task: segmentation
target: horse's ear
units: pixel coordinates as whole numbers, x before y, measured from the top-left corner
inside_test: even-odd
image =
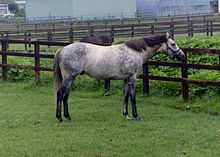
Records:
[[[168,31],[166,34],[166,38],[169,39],[170,37],[170,35]]]

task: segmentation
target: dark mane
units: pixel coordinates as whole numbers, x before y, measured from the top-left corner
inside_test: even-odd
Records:
[[[159,35],[157,36],[152,36],[140,39],[133,40],[125,42],[126,46],[127,46],[132,49],[136,51],[141,52],[146,49],[146,46],[153,47],[157,45],[160,45],[162,43],[167,42],[167,40],[166,35]]]

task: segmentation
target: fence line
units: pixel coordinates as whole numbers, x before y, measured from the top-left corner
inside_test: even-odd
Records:
[[[47,59],[53,59],[55,54],[42,54],[40,49],[42,45],[59,46],[65,46],[71,43],[67,42],[54,42],[32,41],[10,40],[0,40],[2,46],[2,50],[0,54],[2,58],[2,62],[0,66],[2,69],[2,79],[7,81],[7,72],[9,68],[23,69],[34,70],[35,72],[35,81],[38,82],[40,81],[40,71],[52,71],[52,67],[42,67],[40,64],[40,59],[46,58]],[[188,69],[191,68],[201,69],[214,70],[220,70],[220,65],[215,65],[195,64],[187,63],[187,59],[181,63],[165,62],[150,61],[143,66],[143,74],[139,76],[143,81],[143,92],[148,94],[150,90],[149,87],[149,80],[156,80],[167,81],[178,82],[182,83],[182,94],[185,101],[189,98],[189,84],[205,85],[210,86],[215,86],[220,87],[220,81],[197,80],[192,80],[188,78]],[[165,66],[176,67],[181,68],[181,77],[177,77],[155,76],[151,76],[149,73],[149,67],[153,65],[160,66]],[[34,58],[34,66],[18,65],[12,64],[8,64],[7,59],[8,56],[27,57]],[[29,44],[34,45],[34,53],[8,51],[8,44]],[[189,53],[206,53],[214,55],[219,55],[219,64],[220,62],[220,50],[208,49],[186,48],[182,48],[186,55]],[[107,89],[110,85],[110,81],[107,81],[108,84],[104,84]]]
[[[0,28],[0,38],[5,39],[19,39],[33,41],[39,40],[48,41],[59,41],[72,42],[77,41],[84,36],[93,34],[100,35],[107,35],[111,36],[113,40],[116,38],[137,37],[164,33],[168,31],[173,35],[180,34],[186,34],[190,37],[193,37],[195,33],[203,33],[209,36],[213,36],[215,32],[220,32],[220,20],[219,16],[205,16],[191,17],[187,17],[175,18],[166,18],[163,20],[153,19],[155,20],[141,19],[135,19],[104,21],[105,22],[99,21],[94,22],[90,21],[74,22],[75,21],[61,22],[38,23],[30,24],[21,24],[19,23],[11,25],[2,25]]]

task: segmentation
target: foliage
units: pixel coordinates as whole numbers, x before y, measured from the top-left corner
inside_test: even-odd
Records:
[[[15,15],[15,17],[26,17],[26,13],[24,9],[20,9]]]
[[[201,48],[212,48],[219,49],[220,47],[220,38],[218,37],[214,37],[212,38],[203,39],[195,38],[187,38],[178,40],[177,42],[180,47]],[[192,79],[204,80],[219,81],[220,79],[220,75],[219,71],[213,70],[214,71],[209,70],[191,69],[189,69],[188,72],[189,78]],[[217,55],[207,54],[203,54],[189,53],[188,56],[188,62],[191,63],[196,64],[200,64],[219,65],[219,56]],[[160,89],[163,94],[173,96],[181,94],[180,88],[181,90],[180,84],[169,82],[162,82],[158,83],[158,81],[152,81],[151,83],[153,87],[153,88]],[[179,68],[166,67],[158,66],[150,66],[149,73],[151,74],[149,75],[164,76],[181,77],[181,73]],[[218,94],[218,90],[216,89],[217,88],[196,86],[192,85],[191,87],[190,85],[190,95],[193,96],[199,96],[199,97],[206,93],[213,93]],[[177,62],[175,61],[171,61],[173,60],[165,55],[161,54],[159,55],[154,56],[153,60],[162,61]]]
[[[183,38],[177,41],[178,45],[182,47],[193,48],[209,48],[216,49],[220,48],[220,38],[218,37],[208,37],[204,39],[196,38]]]
[[[220,48],[220,38],[216,38],[212,38],[202,39],[193,38],[189,38],[177,40],[178,45],[182,47],[189,47],[196,48],[194,47],[207,48]],[[177,96],[181,94],[181,83],[177,83],[157,81],[150,81],[151,90],[154,89],[164,95],[169,96]],[[84,75],[76,79],[74,84],[74,88],[79,89],[84,89],[89,91],[94,90],[99,90],[103,91],[104,81],[96,80]],[[217,71],[203,70],[193,69],[189,69],[189,78],[192,79],[210,80],[215,81],[220,81],[220,73]],[[218,55],[200,54],[190,53],[188,56],[188,60],[190,63],[194,63],[215,65],[219,65]],[[167,67],[157,66],[150,66],[149,71],[150,75],[163,76],[177,77],[181,77],[181,73],[180,68]],[[9,69],[9,79],[12,81],[33,81],[34,77],[34,72],[29,70]],[[201,97],[204,94],[209,93],[218,94],[218,90],[216,88],[196,86],[192,85],[190,87],[190,95],[194,97],[195,96]],[[35,64],[33,59],[9,57],[9,63],[14,64],[31,65]],[[114,91],[114,93],[121,93],[122,85],[121,81],[111,81],[111,91]],[[52,73],[43,72],[41,73],[42,83],[50,85],[52,81]],[[159,61],[163,61],[178,62],[163,54],[158,55],[154,56],[153,60]],[[41,66],[48,67],[53,67],[53,61],[48,59],[41,59]],[[142,81],[138,79],[137,84],[137,88],[136,88],[138,92],[142,92]],[[48,51],[56,51],[51,49]],[[15,47],[12,48],[15,49]],[[46,47],[43,48],[46,49]]]
[[[18,13],[19,11],[18,5],[13,1],[12,1],[8,4],[9,10],[9,11],[13,13],[14,14]]]

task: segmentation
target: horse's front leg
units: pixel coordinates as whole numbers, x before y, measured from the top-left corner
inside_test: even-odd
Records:
[[[138,114],[136,106],[136,96],[135,85],[136,77],[132,75],[131,75],[128,80],[129,91],[130,101],[131,99],[132,111],[132,116],[138,121],[142,121],[142,119]]]
[[[128,113],[128,107],[129,93],[128,81],[125,79],[124,82],[124,86],[123,93],[124,97],[123,108],[123,114],[126,118],[127,119],[131,119],[131,118]]]

